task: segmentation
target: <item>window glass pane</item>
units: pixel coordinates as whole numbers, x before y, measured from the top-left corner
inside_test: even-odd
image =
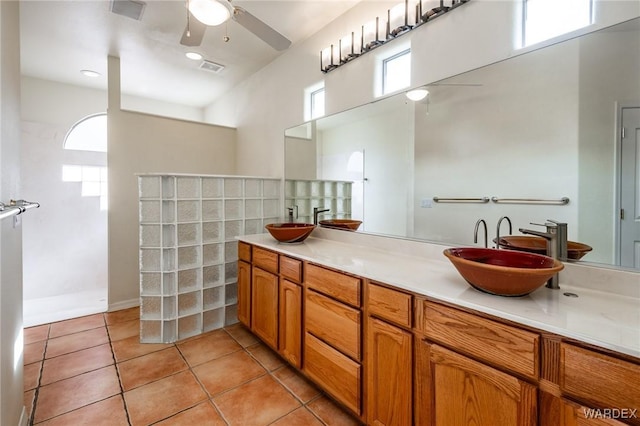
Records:
[[[81,150],[103,152],[107,152],[107,118],[106,114],[98,114],[85,118],[78,122],[70,129],[65,138],[64,148],[72,150]]]
[[[62,172],[62,182],[78,182],[82,181],[82,166],[67,165],[63,165]]]
[[[586,26],[592,24],[592,0],[525,0],[525,18],[524,45],[527,46],[564,34]]]
[[[410,76],[411,58],[410,51],[408,50],[391,57],[383,61],[383,94],[391,93],[410,86]]]
[[[319,117],[324,116],[325,110],[325,89],[323,88],[310,93],[311,109],[311,120]]]

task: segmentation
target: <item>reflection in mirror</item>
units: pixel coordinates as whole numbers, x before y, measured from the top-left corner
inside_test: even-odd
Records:
[[[633,214],[640,202],[640,168],[636,127],[640,128],[640,54],[639,19],[634,20],[427,85],[429,96],[415,103],[400,94],[285,131],[285,178],[351,181],[351,217],[363,221],[360,232],[419,239],[453,245],[473,245],[473,225],[481,218],[488,222],[490,246],[500,217],[509,216],[515,235],[522,228],[544,231],[542,225],[549,219],[568,223],[568,240],[592,246],[583,261],[640,269],[640,230]],[[497,198],[506,202],[433,202],[437,199]],[[508,234],[508,226],[502,226],[501,235]],[[628,129],[622,139],[622,127]]]

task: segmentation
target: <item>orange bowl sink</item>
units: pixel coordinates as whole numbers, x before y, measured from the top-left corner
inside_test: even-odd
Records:
[[[358,229],[362,222],[363,221],[348,219],[330,219],[326,220],[320,220],[319,223],[321,227],[340,229],[354,231]]]
[[[461,275],[472,287],[487,293],[503,296],[523,296],[528,294],[545,284],[553,276],[565,267],[560,261],[547,256],[517,251],[482,248],[451,248],[444,251],[444,255],[450,260]]]
[[[272,223],[265,226],[268,232],[278,241],[284,243],[301,243],[310,235],[315,228],[316,225],[304,223]]]
[[[529,236],[512,235],[508,236],[500,237],[500,247],[506,248],[512,250],[522,251],[539,254],[546,255],[546,241],[544,238],[536,236]],[[567,246],[567,258],[573,260],[578,260],[592,250],[591,246],[578,242],[568,241]],[[498,243],[496,239],[493,239],[494,243]]]

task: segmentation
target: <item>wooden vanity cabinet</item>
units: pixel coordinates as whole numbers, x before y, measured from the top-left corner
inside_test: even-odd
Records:
[[[280,257],[280,269],[281,275],[279,289],[279,338],[278,351],[284,358],[297,368],[302,368],[302,313],[303,306],[302,272],[303,268],[302,261],[282,255]]]
[[[251,308],[251,330],[267,344],[277,351],[278,349],[278,308],[279,286],[279,279],[277,275],[263,270],[253,265],[252,271]]]
[[[251,283],[252,279],[251,274],[251,264],[239,259],[238,264],[238,300],[237,304],[238,314],[238,320],[247,327],[251,329]]]

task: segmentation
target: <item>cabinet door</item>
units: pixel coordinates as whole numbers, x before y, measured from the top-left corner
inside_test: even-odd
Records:
[[[368,322],[367,345],[367,423],[373,425],[409,425],[412,421],[412,352],[412,334],[399,328],[370,317]]]
[[[563,399],[564,411],[564,416],[562,426],[621,426],[625,424],[615,419],[618,418],[622,419],[627,418],[631,420],[636,414],[629,411],[615,410],[599,410],[586,407]],[[555,424],[561,424],[559,422]]]
[[[263,270],[254,266],[252,269],[251,326],[252,331],[262,339],[266,343],[277,350],[278,336],[278,277],[271,273]]]
[[[297,368],[301,368],[302,325],[302,287],[288,280],[282,279],[280,283],[279,298],[279,351],[281,355]]]
[[[251,313],[251,266],[249,263],[242,261],[238,261],[238,268],[238,320],[249,328],[251,325],[250,315]]]
[[[502,425],[525,426],[533,426],[537,424],[537,389],[532,385],[500,371],[434,344],[423,342],[421,350],[427,351],[428,368],[426,372],[428,384],[424,401],[428,406],[421,409],[427,412],[428,424],[440,426],[464,426],[468,425],[487,426]]]

